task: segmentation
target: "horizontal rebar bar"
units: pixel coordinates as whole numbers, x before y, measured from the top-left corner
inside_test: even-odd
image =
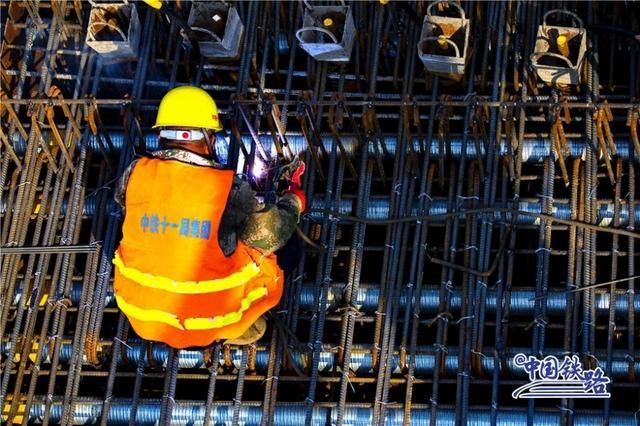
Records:
[[[538,138],[524,139],[522,146],[522,162],[540,163],[551,154],[552,144],[551,139]],[[287,140],[292,151],[296,154],[308,149],[308,143],[302,134],[294,132],[287,132]],[[584,155],[586,147],[583,139],[567,139],[570,157],[580,157]],[[628,136],[616,137],[616,146],[618,155],[624,159],[629,159],[629,149],[633,147]],[[356,155],[358,144],[357,138],[353,135],[346,134],[341,136],[342,143],[347,153],[351,156]],[[452,135],[447,152],[454,159],[460,158],[462,147],[462,139]],[[270,135],[266,134],[260,134],[258,139],[272,157],[276,156],[276,148]],[[125,145],[125,135],[121,132],[110,132],[109,136],[114,148],[120,151]],[[150,151],[158,150],[158,135],[154,132],[144,134],[145,147]],[[385,135],[382,140],[390,156],[396,154],[397,136]],[[11,137],[16,152],[23,153],[26,146],[24,141],[17,132]],[[227,144],[216,144],[217,153],[221,162],[226,162],[227,158],[226,148]],[[475,144],[468,142],[466,149],[467,157],[473,158],[477,157]],[[96,152],[100,150],[99,143],[95,136],[89,136],[89,148]],[[500,144],[499,155],[506,155],[512,153],[503,138]],[[433,142],[430,146],[430,155],[436,158],[439,154],[439,144]],[[242,134],[242,141],[249,150],[253,140],[250,134]],[[323,136],[322,141],[326,150],[330,150],[333,140],[331,136]],[[413,147],[416,151],[420,151],[421,141],[415,136],[413,140]],[[481,143],[480,149],[482,156],[486,154],[484,147]],[[375,151],[373,146],[369,146],[369,152],[374,155]],[[47,132],[43,132],[46,138]]]
[[[0,256],[10,254],[43,254],[47,253],[51,254],[62,253],[91,253],[95,252],[99,249],[99,245],[76,245],[72,246],[24,246],[20,247],[16,246],[8,246],[0,247]]]
[[[174,401],[172,424],[202,424],[204,421],[205,403],[185,401]],[[304,423],[305,413],[305,404],[299,403],[276,402],[273,422],[279,426],[298,426]],[[93,424],[98,423],[104,401],[78,398],[73,424]],[[366,404],[347,403],[344,412],[344,423],[355,426],[370,426],[372,418],[372,408]],[[161,400],[142,400],[137,408],[136,425],[156,425],[160,415]],[[131,402],[113,398],[110,402],[110,407],[107,420],[110,425],[130,424]],[[526,411],[519,409],[508,409],[504,406],[498,415],[497,426],[519,426],[527,423]],[[262,407],[244,402],[240,409],[239,423],[245,426],[261,425]],[[214,424],[230,424],[233,417],[234,407],[232,403],[214,403],[212,411],[212,420]],[[555,425],[560,423],[560,411],[537,410],[533,419],[533,426]],[[332,404],[320,405],[313,408],[312,425],[324,424],[330,418],[335,422]],[[600,424],[602,414],[585,411],[576,412],[574,419],[574,426],[591,426]],[[394,426],[403,424],[404,411],[399,404],[388,404],[385,425]],[[489,424],[490,411],[485,409],[471,409],[468,414],[469,424]],[[634,413],[619,413],[613,412],[610,419],[610,426],[628,426],[635,423]],[[416,403],[412,410],[412,421],[416,424],[429,424],[430,410]],[[443,407],[438,410],[437,424],[449,425],[454,423],[455,409]],[[41,397],[32,407],[28,417],[29,421],[36,422],[42,417],[44,405]],[[58,422],[62,413],[61,401],[56,400],[52,407],[50,419],[52,423]]]
[[[369,200],[365,218],[370,219],[388,219],[389,202],[385,199],[376,198]],[[613,220],[614,208],[613,203],[600,203],[597,212],[597,219],[596,224],[603,227],[609,226]],[[553,216],[562,219],[571,219],[571,206],[567,203],[554,203],[553,208]],[[437,199],[430,203],[428,215],[437,215],[449,213],[447,201]],[[541,203],[535,202],[521,201],[517,210],[528,213],[537,214],[541,213],[542,209]],[[83,205],[83,216],[90,217],[96,215],[96,201],[94,197],[89,197]],[[344,199],[336,206],[339,213],[351,215],[353,211],[354,200]],[[522,225],[540,225],[540,218],[522,215],[517,216],[516,223]],[[628,225],[629,210],[627,205],[622,205],[620,209],[620,226]],[[493,214],[493,219],[498,222],[503,221],[509,223],[511,219],[511,214],[498,211]],[[320,210],[325,206],[323,200],[314,198],[309,207]],[[305,214],[306,218],[313,220],[321,219],[324,215],[316,210]],[[408,216],[417,216],[420,211],[420,200],[416,199],[413,209]],[[640,200],[635,205],[635,223],[640,225]],[[0,202],[0,216],[6,212],[6,202],[4,198]],[[463,209],[470,204],[468,200],[460,200],[458,208]],[[434,223],[443,223],[445,219],[436,216],[429,222]],[[109,211],[114,212],[117,208],[114,202],[109,200]],[[60,213],[65,215],[67,204],[65,199]],[[499,202],[493,206],[497,209],[504,207]],[[485,213],[485,218],[492,215]]]
[[[155,344],[152,349],[152,362],[149,361],[146,349],[141,351],[140,341],[129,339],[125,348],[126,360],[122,357],[117,358],[120,365],[137,365],[142,353],[144,365],[148,367],[153,365],[166,367],[170,349],[162,344]],[[354,345],[351,354],[349,369],[357,375],[373,375],[375,371],[372,356],[372,348],[365,348],[360,345]],[[416,347],[415,366],[416,374],[432,374],[435,363],[436,349],[432,346],[425,345]],[[629,381],[629,362],[627,352],[619,350],[613,352],[611,368],[611,378],[615,379],[615,383]],[[179,368],[207,368],[206,358],[201,350],[180,350]],[[322,351],[319,355],[318,372],[329,373],[336,370],[341,372],[341,364],[335,351]],[[523,378],[527,376],[523,369],[514,365],[513,358],[517,353],[526,353],[528,349],[523,347],[509,347],[504,356],[507,371],[515,377]],[[455,376],[458,366],[458,348],[452,347],[447,350],[444,364],[446,375]],[[495,352],[493,348],[485,348],[485,352],[480,355],[483,374],[493,374],[494,365],[494,356]],[[259,372],[266,371],[269,361],[269,350],[265,348],[255,351],[255,369]],[[392,374],[403,374],[403,366],[400,354],[396,352],[389,360]],[[69,363],[73,350],[73,345],[63,342],[60,352],[60,362]],[[300,370],[305,371],[308,367],[306,353],[292,352],[293,359]],[[242,349],[236,348],[229,351],[230,362],[237,368],[241,368],[242,358]],[[598,364],[603,370],[607,368],[606,353],[595,353]],[[560,348],[549,348],[544,351],[546,355],[563,356],[564,350]],[[45,347],[43,351],[43,363],[50,363],[49,348]],[[4,354],[8,351],[7,343],[2,343],[0,353]],[[640,372],[640,361],[636,361],[632,364],[635,370]],[[99,345],[103,348],[110,346],[112,342],[103,342]],[[224,366],[227,361],[220,359],[220,366]]]
[[[519,287],[512,290],[510,297],[510,312],[512,316],[525,316],[533,314],[535,306],[536,289]],[[352,305],[364,314],[374,313],[377,308],[380,294],[379,286],[368,284],[362,284],[353,294]],[[420,296],[421,314],[428,316],[437,313],[439,304],[439,286],[433,285],[424,285]],[[565,315],[567,303],[567,293],[561,290],[550,288],[546,298],[547,314],[551,316]],[[343,304],[343,291],[345,286],[339,283],[334,283],[329,290],[326,310],[340,309]],[[315,310],[313,283],[304,283],[300,291],[299,305],[302,310],[309,311]],[[610,292],[603,290],[596,291],[594,302],[596,309],[596,314],[603,316],[608,314],[611,300]],[[629,299],[626,290],[618,289],[615,302],[617,314],[621,317],[626,317],[629,312],[628,305]],[[452,284],[450,288],[450,307],[452,315],[458,313],[462,302],[461,290]],[[399,306],[402,311],[411,306],[412,290],[406,287],[399,295]],[[489,313],[495,312],[496,306],[496,290],[488,288],[486,296],[486,308]],[[71,300],[75,305],[79,302],[82,291],[82,283],[75,282],[72,287],[71,294]],[[633,312],[640,316],[640,294],[634,294]],[[105,300],[105,306],[110,307],[116,306],[112,291],[108,291]],[[21,298],[22,285],[18,283],[13,301],[15,305]]]
[[[433,101],[428,99],[429,95],[418,95],[415,102],[396,99],[400,95],[394,94],[388,94],[379,93],[380,99],[374,101],[370,100],[342,100],[341,104],[349,106],[366,106],[370,105],[381,106],[450,106],[454,107],[483,106],[495,108],[515,107],[520,108],[535,108],[546,107],[550,108],[559,105],[550,101],[550,96],[535,96],[526,101],[494,101],[483,99],[464,100],[465,96],[451,96],[451,100]],[[89,104],[94,102],[99,105],[126,105],[133,102],[133,100],[124,98],[120,99],[67,99],[63,101],[55,99],[8,99],[2,101],[14,105],[33,105],[37,104],[60,105],[64,102],[70,105],[77,104]],[[612,109],[630,109],[639,107],[640,103],[626,102],[604,102],[609,99],[623,99],[628,97],[622,95],[601,96],[601,102],[579,101],[584,96],[567,96],[568,102],[560,104],[572,108],[585,108],[590,109],[605,105]],[[248,99],[235,100],[231,101],[221,99],[215,101],[221,105],[236,103],[247,105],[258,105],[263,101]],[[297,105],[300,101],[275,99],[268,102],[275,105]],[[323,100],[317,100],[310,103],[315,106],[331,106],[336,105],[337,101]],[[140,99],[135,101],[142,105],[156,105],[160,103],[160,99]],[[163,84],[165,83],[151,80],[151,84]],[[70,78],[71,74],[57,74],[64,77]],[[8,74],[13,75],[14,71],[7,69]],[[76,53],[69,51],[61,51],[65,53]],[[128,79],[118,79],[131,82]],[[300,77],[307,74],[299,74]],[[106,77],[104,81],[110,81]]]

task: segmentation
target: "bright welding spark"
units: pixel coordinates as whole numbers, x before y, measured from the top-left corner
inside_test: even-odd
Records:
[[[268,170],[265,164],[256,158],[255,160],[251,170],[251,176],[252,176],[256,179],[260,179],[264,177]]]

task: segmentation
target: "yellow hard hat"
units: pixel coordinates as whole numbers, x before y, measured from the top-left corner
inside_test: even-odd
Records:
[[[162,1],[160,0],[143,0],[144,2],[150,6],[155,9],[160,9],[162,6]]]
[[[206,91],[200,88],[192,86],[182,86],[173,89],[166,93],[160,103],[154,128],[171,126],[176,127],[202,128],[217,131],[222,130],[216,103]]]

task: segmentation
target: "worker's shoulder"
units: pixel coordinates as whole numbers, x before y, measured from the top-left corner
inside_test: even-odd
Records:
[[[155,160],[175,160],[180,161],[186,163],[191,163],[193,160],[194,154],[182,149],[174,149],[170,148],[168,149],[164,149],[157,151],[153,152],[148,158]]]
[[[257,201],[255,197],[256,193],[251,186],[245,175],[239,174],[234,174],[230,191],[229,202],[227,203],[242,210],[251,212],[256,211],[256,207]]]
[[[233,185],[237,187],[241,187],[239,186],[251,188],[251,186],[246,175],[242,173],[234,173],[233,180]]]
[[[245,175],[239,174],[234,174],[233,177],[231,189],[233,191],[248,197],[255,197],[255,192],[252,187],[248,180],[247,180]]]

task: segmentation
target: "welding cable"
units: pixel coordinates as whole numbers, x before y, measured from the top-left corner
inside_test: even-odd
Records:
[[[505,249],[508,238],[510,236],[511,230],[510,226],[509,226],[503,236],[494,260],[489,268],[485,271],[480,271],[472,269],[453,263],[444,260],[431,257],[428,253],[424,252],[427,258],[431,263],[433,263],[463,272],[485,278],[491,276],[496,269],[499,261],[501,259]]]
[[[633,31],[622,28],[604,25],[596,24],[588,24],[586,29],[596,32],[610,34],[614,34],[635,39],[637,41],[640,43],[640,34],[637,34]]]
[[[565,294],[576,293],[582,291],[591,289],[596,288],[608,286],[622,282],[633,281],[631,280],[640,279],[640,275],[633,275],[635,276],[630,276],[613,280],[581,287],[579,287],[567,290],[558,291],[557,293],[567,293]],[[528,299],[530,301],[544,300],[546,296],[539,296],[541,297],[536,297]]]
[[[314,250],[322,253],[326,253],[326,248],[323,247],[317,244],[307,236],[301,228],[297,225],[296,226],[296,231],[303,241],[313,248]]]
[[[409,5],[404,2],[392,2],[392,4],[396,9],[400,10],[404,10],[409,18],[417,25],[422,25],[422,20],[418,15],[415,9],[414,9]]]
[[[132,151],[134,155],[141,155],[147,151],[147,147],[146,138],[143,136],[140,124],[139,116],[139,112],[133,112],[134,104],[127,104],[125,107],[122,115],[123,119],[123,125],[124,133],[128,146]],[[129,123],[131,119],[135,125],[135,129],[139,139],[137,146],[131,136],[130,127]],[[136,147],[140,148],[142,152],[137,152]]]
[[[196,58],[201,59],[202,57],[200,51],[198,42],[194,32],[193,32],[189,26],[179,14],[171,9],[168,5],[159,0],[143,0],[146,4],[164,14],[169,21],[175,22],[177,26],[184,31],[184,38],[186,38],[195,54]]]
[[[358,217],[342,213],[334,210],[314,208],[308,210],[307,213],[321,213],[354,222],[372,225],[384,225],[407,222],[414,222],[419,220],[440,219],[445,219],[451,217],[487,213],[508,213],[550,221],[565,225],[578,227],[595,231],[619,235],[640,240],[640,234],[621,229],[604,227],[575,220],[558,218],[553,216],[544,214],[515,209],[506,208],[486,207],[488,208],[472,209],[463,211],[419,216],[408,216],[399,218],[387,219],[370,219]]]
[[[267,313],[267,317],[273,320],[273,322],[278,331],[278,336],[281,344],[284,349],[287,360],[289,364],[297,375],[302,378],[308,378],[308,375],[303,372],[295,359],[295,357],[292,349],[294,349],[302,355],[305,351],[305,347],[300,342],[295,334],[279,317],[278,313],[273,314]],[[286,336],[289,336],[293,342],[293,348],[291,346],[288,342]]]

